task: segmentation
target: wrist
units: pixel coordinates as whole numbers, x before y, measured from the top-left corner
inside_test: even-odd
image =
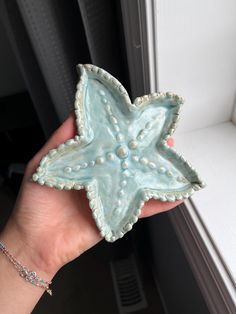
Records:
[[[48,288],[47,282],[51,281],[55,273],[42,270],[38,261],[34,257],[34,252],[25,243],[21,233],[18,232],[17,228],[14,228],[12,224],[8,223],[4,230],[0,234],[0,239],[3,243],[7,251],[0,252],[0,281],[1,285],[0,294],[0,313],[15,313],[19,314],[32,313],[33,309],[38,301]],[[29,269],[30,271],[34,271],[37,273],[39,286],[35,285],[35,280],[33,283],[32,280],[29,276],[27,280],[21,278],[20,273],[21,268],[15,268],[14,266],[17,262]],[[43,282],[47,284],[43,286],[39,279],[43,279]],[[50,285],[48,291],[50,294]]]
[[[33,242],[22,234],[14,223],[15,222],[9,221],[2,232],[0,234],[0,239],[6,246],[8,250],[14,257],[18,261],[23,265],[30,269],[30,270],[35,271],[38,275],[46,280],[51,280],[59,269],[54,265],[47,260],[43,258],[40,253],[37,249],[37,244]]]

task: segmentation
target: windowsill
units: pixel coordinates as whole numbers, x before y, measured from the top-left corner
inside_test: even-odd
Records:
[[[194,221],[193,212],[191,214],[191,202],[186,202],[187,209],[197,229],[199,229],[199,233],[207,247],[207,241],[211,242],[213,250],[208,249],[208,252],[211,256],[219,273],[226,285],[230,276],[231,288],[230,294],[235,304],[236,304],[236,228],[236,213],[235,209],[236,199],[235,181],[236,165],[236,127],[231,121],[206,128],[177,135],[175,139],[176,147],[177,151],[182,153],[193,165],[198,171],[207,185],[205,189],[195,193],[191,200],[193,204],[194,211],[198,218],[198,222]],[[218,265],[214,255],[217,255]],[[201,228],[205,230],[203,235]],[[221,270],[224,268],[225,272]]]

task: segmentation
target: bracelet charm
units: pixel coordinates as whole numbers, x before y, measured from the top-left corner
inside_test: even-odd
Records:
[[[17,270],[20,276],[28,282],[29,282],[34,285],[42,288],[45,289],[48,294],[52,295],[52,291],[49,287],[49,286],[51,283],[51,281],[46,281],[39,277],[38,277],[36,272],[28,269],[27,267],[22,265],[17,261],[15,259],[9,252],[6,248],[6,246],[0,240],[0,250],[9,260],[14,266]]]

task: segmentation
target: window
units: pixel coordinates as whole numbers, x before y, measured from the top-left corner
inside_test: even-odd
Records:
[[[223,1],[217,0],[213,2],[209,0],[191,1],[182,0],[178,1],[165,0],[153,1],[132,1],[129,5],[123,0],[122,5],[128,53],[133,59],[129,63],[131,76],[137,78],[137,68],[143,72],[143,90],[133,87],[133,93],[135,97],[147,89],[151,91],[172,91],[186,98],[186,103],[183,107],[181,119],[175,137],[176,147],[198,170],[207,184],[206,188],[193,196],[191,200],[185,203],[185,208],[180,210],[176,217],[172,215],[172,219],[178,234],[183,241],[187,254],[202,288],[209,305],[213,313],[216,309],[221,313],[230,313],[236,309],[236,234],[235,230],[236,222],[235,208],[236,200],[236,124],[235,94],[236,90],[236,21],[235,16],[236,4],[233,0]],[[132,25],[135,19],[139,26],[139,35],[135,34],[139,44],[135,48],[131,40],[133,30]],[[206,269],[202,271],[200,263],[205,263]],[[126,17],[132,12],[131,22]]]

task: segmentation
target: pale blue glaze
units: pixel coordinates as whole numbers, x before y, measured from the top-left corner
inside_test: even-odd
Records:
[[[194,191],[203,187],[203,183],[195,171],[185,160],[166,144],[167,137],[174,131],[183,99],[172,93],[158,93],[138,98],[132,104],[124,87],[112,76],[100,68],[90,65],[80,65],[81,78],[77,88],[75,107],[79,135],[56,148],[43,158],[37,171],[33,176],[33,180],[43,184],[61,189],[76,189],[85,188],[96,224],[107,241],[114,241],[129,231],[137,220],[144,202],[151,198],[159,199],[163,201],[172,201],[179,200],[189,197]]]

